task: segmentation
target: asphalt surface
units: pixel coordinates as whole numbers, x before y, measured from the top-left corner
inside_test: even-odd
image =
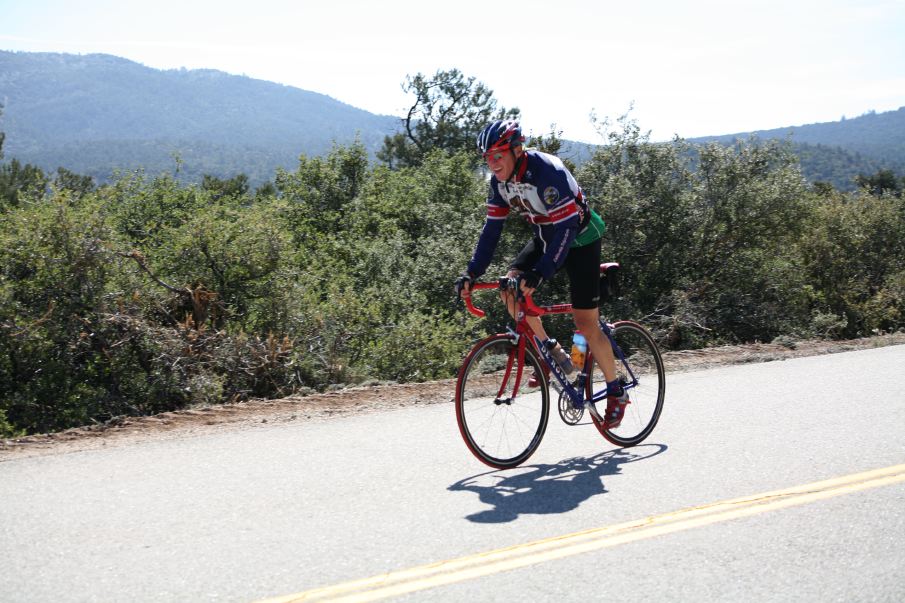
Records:
[[[669,375],[665,410],[657,429],[643,445],[620,451],[602,439],[591,425],[567,427],[554,415],[539,451],[520,469],[496,472],[474,460],[460,439],[451,403],[274,426],[269,424],[0,462],[0,601],[256,601],[510,547],[519,547],[634,520],[652,522],[670,513],[905,463],[905,345],[885,348]],[[800,496],[787,507],[734,516],[559,558],[538,557],[522,568],[496,570],[485,564],[486,575],[420,584],[400,600],[495,601],[506,597],[566,601],[645,599],[675,601],[905,601],[905,479],[813,500]]]

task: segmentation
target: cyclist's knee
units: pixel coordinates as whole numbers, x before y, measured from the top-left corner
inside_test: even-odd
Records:
[[[573,309],[573,319],[576,326],[579,330],[585,331],[589,331],[593,329],[597,326],[599,319],[599,310],[595,308],[593,309]]]

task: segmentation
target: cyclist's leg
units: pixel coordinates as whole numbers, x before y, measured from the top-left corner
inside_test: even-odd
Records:
[[[593,357],[601,368],[607,381],[612,383],[617,377],[614,356],[610,343],[599,327],[599,297],[601,240],[579,247],[570,249],[565,265],[570,281],[570,292],[573,309],[573,318],[576,326],[584,334]]]
[[[592,356],[603,372],[606,383],[606,409],[602,417],[593,404],[588,405],[595,421],[603,424],[607,430],[620,426],[629,399],[617,374],[613,349],[608,339],[599,327],[599,316],[600,280],[599,263],[601,244],[599,240],[594,243],[571,249],[567,261],[570,278],[570,291],[572,298],[574,322],[585,336]],[[570,266],[569,259],[573,260]]]
[[[542,246],[536,239],[532,239],[523,248],[511,263],[506,276],[513,277],[533,267],[543,254]],[[539,317],[529,316],[526,319],[529,325],[538,337],[543,341],[547,340],[548,336]],[[513,291],[501,291],[501,298],[511,316],[515,319],[515,312],[516,298]]]
[[[612,443],[622,446],[637,445],[649,435],[657,423],[662,408],[665,392],[665,374],[661,356],[652,337],[641,325],[628,321],[616,322],[612,329],[612,336],[619,349],[626,354],[625,364],[617,359],[616,366],[617,378],[631,385],[625,392],[631,399],[624,405],[622,395],[612,401],[608,397],[606,410],[603,415],[591,413],[591,418],[602,435]],[[586,394],[591,395],[599,390],[604,378],[600,370],[595,367],[586,384]]]
[[[599,312],[597,308],[589,309],[573,309],[573,316],[576,327],[584,334],[593,357],[602,371],[607,381],[612,382],[617,378],[613,351],[609,341],[600,329],[599,324]]]
[[[531,328],[542,341],[548,340],[548,336],[544,328],[540,317],[534,316],[526,316],[525,318]],[[501,291],[500,296],[510,315],[516,320],[515,310],[516,300],[514,292],[510,291]],[[507,274],[508,277],[516,277],[521,271],[511,270]]]
[[[546,332],[543,326],[541,319],[538,317],[529,316],[525,318],[529,325],[535,333],[542,341],[546,341],[549,337]]]

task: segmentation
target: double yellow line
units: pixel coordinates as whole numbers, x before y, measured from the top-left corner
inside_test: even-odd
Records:
[[[556,537],[379,575],[369,578],[311,590],[296,594],[274,598],[261,603],[279,603],[325,601],[360,602],[373,601],[428,589],[641,540],[734,519],[742,518],[864,490],[905,482],[905,464],[889,467],[746,497],[733,499]]]

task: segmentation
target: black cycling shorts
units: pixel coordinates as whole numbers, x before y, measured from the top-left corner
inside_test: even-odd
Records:
[[[580,247],[569,249],[564,265],[569,278],[570,298],[573,308],[578,309],[597,309],[599,305],[601,238],[594,242]],[[510,265],[511,269],[526,271],[534,267],[543,254],[543,243],[537,239],[532,239],[520,252]]]

